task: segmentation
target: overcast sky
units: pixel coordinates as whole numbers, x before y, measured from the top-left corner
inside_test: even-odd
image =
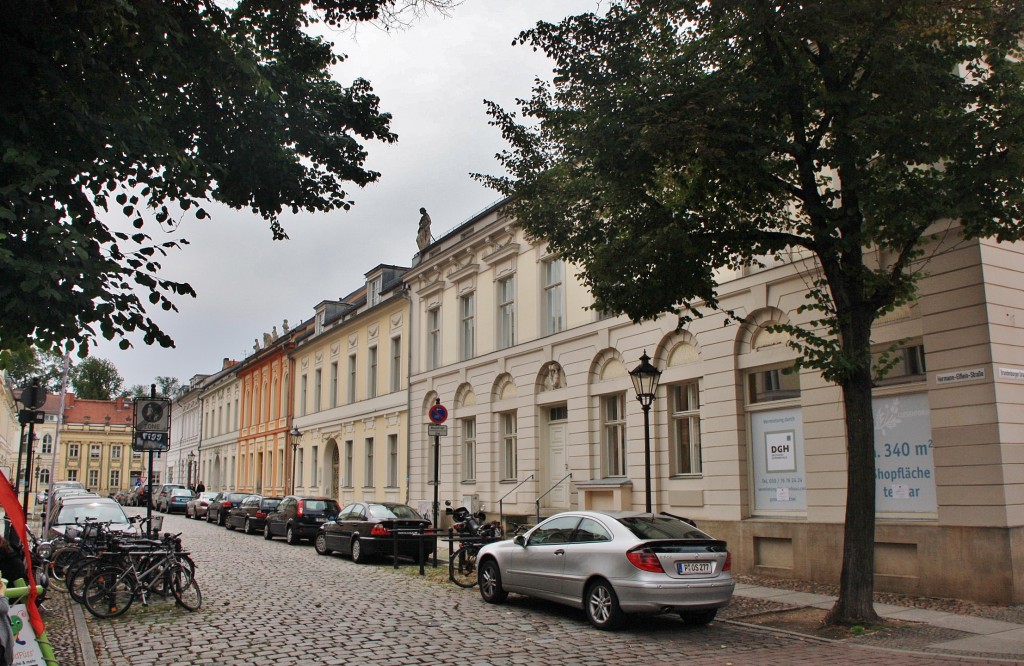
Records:
[[[368,79],[381,99],[381,109],[393,114],[392,129],[400,137],[396,145],[368,144],[368,167],[383,173],[379,183],[349,191],[356,204],[350,211],[282,217],[290,240],[274,242],[266,222],[253,215],[207,205],[213,220],[186,219],[168,238],[187,237],[191,244],[163,259],[163,276],[190,283],[198,293],[198,298],[177,298],[179,313],[151,310],[151,315],[177,342],[173,350],[146,346],[138,336],[129,351],[120,351],[115,343],[102,341],[90,354],[114,362],[128,386],[152,383],[156,376],[174,376],[186,383],[194,374],[212,374],[221,369],[224,357],[240,360],[252,353],[254,341],[286,319],[293,325],[311,317],[316,303],[343,296],[362,285],[365,273],[380,263],[409,266],[416,251],[415,239],[421,206],[431,215],[433,236],[439,237],[501,197],[470,178],[469,173],[501,173],[494,155],[505,147],[497,128],[489,126],[483,102],[487,98],[511,109],[516,97],[529,97],[534,76],[549,77],[552,64],[529,47],[511,47],[513,37],[539,20],[554,20],[602,7],[598,0],[466,0],[446,17],[431,14],[405,31],[385,33],[362,25],[357,34],[335,33],[336,50],[350,58],[335,70],[335,78],[346,85],[359,76]]]

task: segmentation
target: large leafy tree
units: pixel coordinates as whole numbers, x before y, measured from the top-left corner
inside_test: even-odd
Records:
[[[453,0],[239,0],[230,4],[196,0],[122,2],[118,0],[54,1],[13,0],[0,4],[0,57],[4,73],[4,92],[0,99],[0,216],[4,229],[0,244],[0,363],[11,361],[9,351],[34,345],[47,349],[75,349],[84,357],[96,336],[113,339],[138,330],[147,344],[174,345],[146,311],[147,304],[174,311],[174,296],[195,296],[189,284],[160,277],[160,258],[184,241],[157,240],[151,229],[170,230],[182,216],[209,217],[199,203],[208,200],[251,211],[268,220],[274,238],[286,237],[277,217],[283,210],[328,211],[351,206],[348,187],[371,184],[380,174],[364,167],[366,141],[394,142],[389,114],[381,112],[369,82],[359,78],[346,87],[331,79],[329,68],[343,60],[328,42],[311,34],[314,22],[336,29],[370,20],[393,26],[426,8],[446,9]],[[111,229],[110,216],[125,216],[135,228],[132,233]]]
[[[871,349],[872,324],[881,314],[913,298],[922,253],[937,220],[954,220],[963,238],[1020,239],[1024,214],[1024,96],[1021,37],[1024,32],[1024,4],[1009,0],[822,0],[780,1],[620,0],[603,16],[585,14],[524,31],[517,41],[541,49],[558,63],[552,84],[537,83],[531,99],[521,101],[521,114],[491,105],[490,112],[512,147],[501,156],[511,176],[485,179],[513,198],[511,210],[528,231],[577,264],[601,311],[625,312],[637,321],[672,312],[688,317],[718,306],[715,269],[745,265],[795,247],[815,259],[817,279],[809,293],[810,326],[789,329],[803,365],[815,368],[841,388],[848,445],[848,491],[840,597],[829,615],[832,622],[859,623],[877,620],[872,603],[875,521]],[[868,258],[874,248],[890,259],[880,267]]]
[[[70,376],[70,381],[76,396],[81,399],[100,400],[110,400],[121,393],[123,379],[115,365],[110,360],[94,357],[88,357],[71,369]]]
[[[9,382],[16,387],[27,387],[36,377],[49,394],[59,394],[61,390],[64,357],[54,353],[29,347],[12,354],[6,371]]]

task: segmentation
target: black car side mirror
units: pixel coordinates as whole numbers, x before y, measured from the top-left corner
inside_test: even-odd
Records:
[[[524,535],[516,535],[512,541],[517,545],[526,548],[526,540]]]

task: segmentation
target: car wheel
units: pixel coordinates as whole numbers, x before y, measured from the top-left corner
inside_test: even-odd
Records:
[[[319,533],[316,537],[314,541],[314,547],[316,551],[320,555],[329,555],[332,551],[327,547],[326,542],[326,537],[324,533]]]
[[[351,551],[352,561],[355,563],[365,563],[367,558],[365,554],[362,553],[362,548],[358,538],[353,538],[351,545]]]
[[[492,604],[499,604],[503,602],[507,599],[508,593],[503,589],[501,581],[500,569],[495,560],[491,559],[487,559],[479,568],[478,573],[478,580],[482,599],[486,602]]]
[[[711,610],[689,611],[681,611],[679,614],[680,617],[687,625],[700,626],[706,625],[713,621],[717,614],[717,609],[709,609]]]
[[[210,523],[212,521],[212,517],[209,511],[208,511],[205,517],[206,518],[206,522]]]
[[[246,517],[244,524],[243,530],[245,534],[253,534],[253,531],[250,519]]]
[[[286,531],[286,540],[288,544],[293,545],[297,545],[301,540],[297,533],[293,525],[288,525]]]
[[[269,522],[265,523],[263,532],[265,540],[270,540],[273,538],[270,530],[270,526]]]
[[[226,518],[225,514],[222,513],[224,512],[218,512],[217,520],[217,524],[221,526],[225,526],[225,522]]]
[[[600,630],[612,630],[621,625],[624,615],[618,603],[617,597],[610,583],[604,580],[597,580],[588,587],[584,596],[584,608],[589,622],[596,628]]]

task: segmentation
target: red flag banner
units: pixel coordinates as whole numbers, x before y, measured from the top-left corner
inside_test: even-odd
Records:
[[[31,559],[31,542],[27,537],[25,517],[25,512],[18,498],[17,494],[4,473],[0,470],[0,503],[12,525],[22,544],[26,561],[27,577],[30,591],[28,604],[26,604],[32,626],[38,637],[44,632],[44,623],[38,610],[36,602],[37,592]]]

